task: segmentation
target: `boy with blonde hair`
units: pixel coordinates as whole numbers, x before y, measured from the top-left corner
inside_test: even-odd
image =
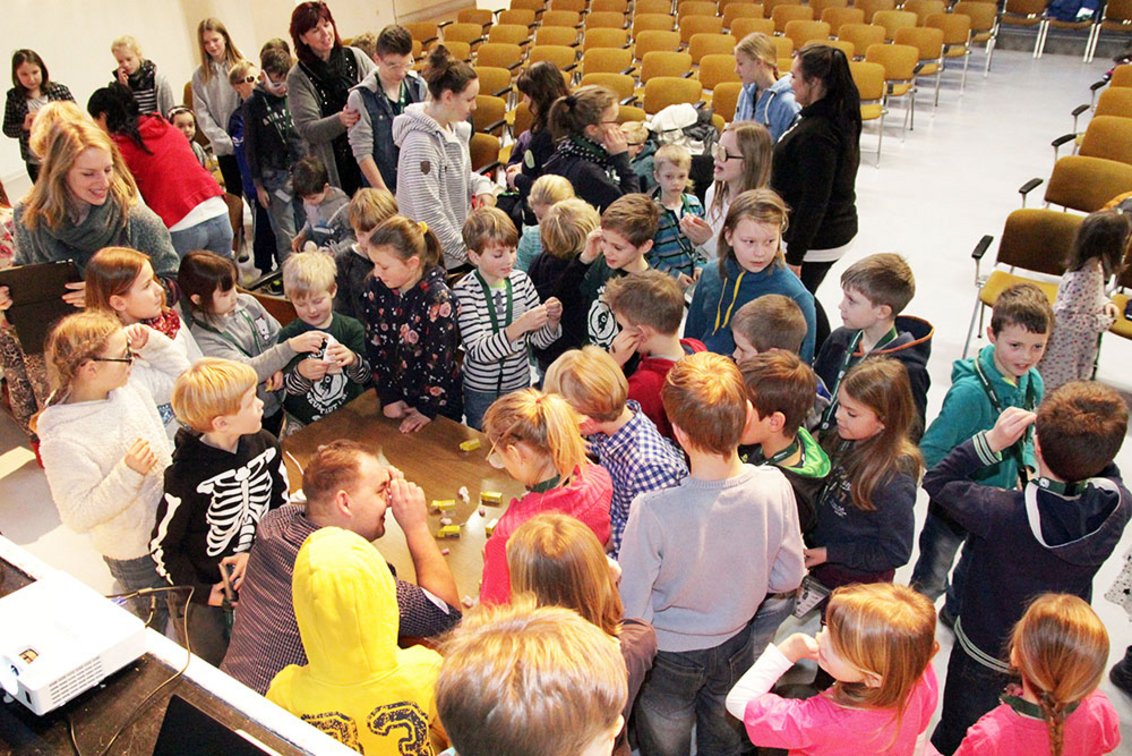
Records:
[[[239,590],[258,524],[263,515],[287,502],[288,484],[278,440],[262,428],[263,402],[256,397],[257,375],[251,367],[234,361],[205,357],[176,379],[171,401],[175,414],[186,427],[178,431],[172,463],[165,471],[164,496],[158,507],[150,547],[158,572],[172,585],[190,585],[195,589],[188,610],[188,632],[194,654],[217,666],[226,652],[234,591]],[[184,623],[175,622],[180,637]]]
[[[596,347],[588,346],[562,354],[546,371],[544,390],[561,394],[583,418],[581,430],[590,443],[590,450],[597,455],[598,463],[607,469],[614,485],[610,510],[612,533],[609,550],[612,557],[617,557],[632,504],[639,494],[677,485],[688,473],[682,452],[660,434],[639,403],[630,398],[630,387],[621,369],[609,354]]]
[[[659,209],[658,225],[649,259],[653,267],[674,277],[684,290],[692,284],[698,267],[703,267],[708,257],[683,232],[684,217],[704,218],[704,207],[696,195],[689,192],[692,160],[690,152],[683,146],[671,144],[662,146],[654,155],[654,176],[658,186],[651,194]]]
[[[291,254],[283,265],[283,289],[294,305],[298,317],[281,329],[278,337],[281,343],[294,336],[315,330],[324,332],[326,337],[321,350],[311,354],[297,355],[284,369],[284,408],[289,419],[288,434],[333,412],[360,395],[371,381],[371,370],[365,356],[365,331],[361,323],[354,318],[334,312],[333,303],[337,290],[335,261],[329,254],[319,251]]]
[[[531,265],[541,252],[540,225],[551,207],[559,202],[575,197],[573,186],[565,177],[545,173],[533,182],[528,197],[528,204],[537,221],[535,225],[524,225],[517,247],[517,267],[524,272],[529,272]]]
[[[705,345],[697,339],[680,338],[679,331],[684,311],[684,297],[679,285],[672,277],[656,270],[648,270],[639,274],[610,280],[603,296],[621,330],[610,348],[611,357],[624,368],[636,354],[641,358],[628,378],[629,398],[636,401],[665,437],[673,438],[672,429],[661,400],[661,390],[668,372],[676,362],[689,354],[705,351]]]
[[[552,606],[535,608],[530,600],[518,600],[509,605],[482,607],[467,616],[448,639],[436,689],[436,702],[442,725],[458,756],[540,756],[547,753],[562,756],[585,756],[610,753],[623,723],[622,711],[627,697],[627,671],[617,641],[570,609]]]
[[[334,254],[337,271],[336,279],[337,291],[334,300],[334,310],[362,322],[363,312],[361,300],[365,292],[366,282],[373,270],[373,263],[368,254],[369,240],[374,230],[385,220],[397,214],[398,208],[395,197],[388,190],[365,187],[358,190],[347,205],[347,217],[354,236],[354,241],[338,246]]]
[[[636,704],[638,741],[642,753],[689,753],[694,726],[699,753],[738,753],[749,745],[741,723],[727,715],[724,698],[739,676],[763,650],[751,644],[751,620],[766,596],[796,590],[804,576],[803,548],[793,491],[778,468],[743,465],[737,451],[751,407],[738,368],[724,356],[706,352],[682,358],[669,372],[661,395],[677,439],[689,456],[691,473],[676,487],[640,495],[630,512],[619,558],[623,573],[620,586],[626,618],[641,618],[655,626],[659,651]]]
[[[531,386],[530,347],[546,348],[561,335],[562,304],[554,296],[540,304],[538,293],[527,274],[515,267],[518,234],[512,221],[501,209],[485,207],[471,211],[462,229],[469,261],[477,268],[459,281],[454,288],[461,342],[464,347],[464,408],[467,425],[481,429],[483,414],[499,396]]]

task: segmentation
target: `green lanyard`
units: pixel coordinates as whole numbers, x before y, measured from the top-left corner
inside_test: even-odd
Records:
[[[493,333],[497,334],[511,324],[513,316],[513,287],[510,278],[505,279],[505,310],[504,323],[500,325],[499,319],[492,290],[477,269],[474,274],[487,296],[488,304],[488,313]]]
[[[1027,718],[1039,720],[1045,720],[1045,715],[1038,704],[1025,700],[1019,696],[1005,695],[1001,695],[1000,700],[1018,714]],[[1080,700],[1067,706],[1064,710],[1064,715],[1067,717],[1075,711],[1080,706]]]
[[[980,358],[977,354],[973,362],[976,375],[987,397],[991,404],[996,416],[1000,415],[1005,409],[995,389],[988,379],[980,363]],[[1022,453],[1022,445],[1031,439],[1033,432],[1033,424],[1027,428],[1023,437],[1009,448],[1009,453],[1015,458],[1018,465],[1020,482],[1023,486],[1028,482],[1028,476]],[[1028,380],[1022,409],[1033,412],[1037,403],[1033,380]]]
[[[529,492],[534,493],[544,493],[551,490],[559,485],[561,478],[560,474],[528,488]]]
[[[764,457],[761,445],[751,452],[747,461],[751,464],[756,466],[767,464],[778,466],[782,462],[789,458],[800,449],[800,444],[797,436],[794,441],[788,446],[768,458]],[[801,463],[804,464],[804,454]]]
[[[820,425],[820,431],[826,431],[833,425],[834,417],[838,404],[837,397],[838,389],[842,379],[854,362],[855,355],[864,334],[861,329],[850,343],[843,359],[833,386],[827,387],[831,394],[831,401],[823,413]],[[895,324],[877,343],[870,352],[884,348],[899,337]],[[862,358],[868,355],[861,355]]]
[[[1044,476],[1037,477],[1036,484],[1039,488],[1056,494],[1065,498],[1072,498],[1081,495],[1089,485],[1089,481],[1067,482],[1054,480]]]

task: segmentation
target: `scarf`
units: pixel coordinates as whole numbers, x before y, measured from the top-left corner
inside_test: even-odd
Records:
[[[45,247],[47,259],[58,260],[74,258],[82,272],[87,262],[98,250],[108,246],[132,246],[128,240],[129,219],[123,215],[113,197],[109,197],[102,206],[90,206],[86,218],[79,222],[74,222],[69,215],[65,215],[57,227],[50,227],[42,220],[37,234],[38,242]]]
[[[574,135],[562,141],[557,149],[563,154],[572,156],[595,163],[608,173],[615,171],[613,160],[612,156],[600,145],[587,138]]]
[[[298,65],[311,81],[319,99],[320,113],[324,118],[336,114],[345,107],[349,90],[358,83],[359,74],[357,62],[352,53],[341,45],[332,49],[328,62],[315,57],[310,61],[300,61]]]
[[[154,318],[142,321],[146,325],[160,332],[172,340],[175,338],[181,326],[181,319],[174,309],[165,307],[162,311],[160,315]]]
[[[134,92],[155,90],[155,80],[156,66],[151,60],[143,60],[137,71],[130,75],[127,80],[129,89]],[[116,81],[117,73],[115,70],[114,75]]]

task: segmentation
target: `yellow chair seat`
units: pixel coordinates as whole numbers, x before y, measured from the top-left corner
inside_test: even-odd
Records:
[[[965,46],[956,46],[954,47],[946,48],[944,52],[944,58],[960,58],[966,56],[971,51]]]
[[[1113,300],[1117,307],[1120,314],[1114,324],[1110,329],[1110,331],[1124,338],[1132,339],[1132,322],[1123,316],[1130,299],[1130,296],[1126,294],[1114,294]]]
[[[1004,290],[1016,284],[1025,283],[1034,284],[1044,292],[1052,307],[1056,299],[1058,286],[1057,282],[1049,282],[1039,281],[1029,277],[1016,275],[1003,270],[995,270],[990,276],[979,292],[979,299],[984,305],[991,307]]]
[[[971,40],[972,44],[978,44],[987,42],[992,38],[992,33],[988,31],[989,32],[982,32],[974,34]]]
[[[910,83],[904,83],[902,84],[892,84],[889,93],[890,96],[897,97],[903,96],[908,93],[912,86]]]
[[[862,120],[874,120],[880,118],[884,113],[884,107],[880,104],[866,104],[861,106],[861,116]]]
[[[939,71],[940,67],[938,63],[929,63],[922,66],[917,73],[917,76],[929,76],[934,75]]]

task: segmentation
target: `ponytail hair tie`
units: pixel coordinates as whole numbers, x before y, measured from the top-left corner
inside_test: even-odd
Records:
[[[565,97],[565,101],[568,107],[572,109],[575,107],[577,100],[573,94],[570,94]]]
[[[422,221],[417,222],[418,227],[422,234],[428,232],[428,226],[426,222]]]

